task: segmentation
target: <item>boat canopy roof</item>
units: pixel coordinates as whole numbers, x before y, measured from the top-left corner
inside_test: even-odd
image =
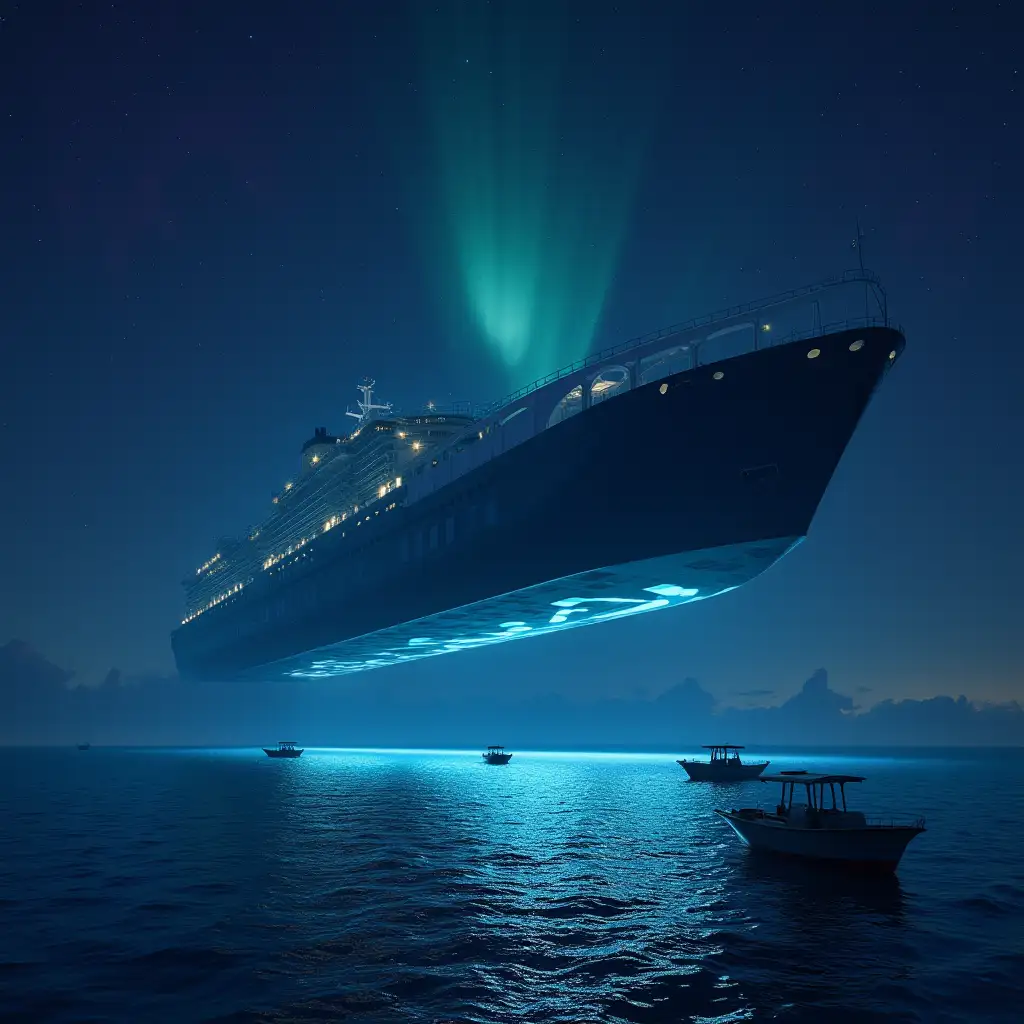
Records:
[[[832,774],[802,773],[785,773],[761,776],[761,782],[790,783],[805,785],[830,784],[845,784],[865,781],[865,777],[848,775]]]
[[[713,750],[717,749],[730,750],[738,750],[745,749],[745,747],[741,745],[717,744],[711,745],[702,745],[702,749],[706,749]]]

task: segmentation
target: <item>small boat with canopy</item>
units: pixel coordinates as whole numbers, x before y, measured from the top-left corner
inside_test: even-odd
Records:
[[[494,765],[506,765],[511,759],[513,755],[510,753],[505,753],[503,746],[492,745],[488,747],[486,752],[481,755],[487,764]]]
[[[768,765],[769,761],[743,763],[738,752],[745,749],[743,746],[720,744],[718,745],[706,745],[702,748],[710,751],[710,761],[703,761],[682,759],[677,761],[693,781],[736,782],[758,778]]]
[[[773,811],[751,808],[714,811],[728,823],[743,843],[753,850],[802,858],[847,867],[891,873],[896,869],[909,843],[926,830],[923,818],[903,823],[892,820],[867,819],[862,812],[847,809],[845,785],[863,782],[865,777],[792,771],[763,777],[762,782],[782,783],[781,800]]]
[[[302,748],[297,748],[295,741],[280,741],[277,748],[263,748],[268,757],[275,758],[299,758],[305,750]]]

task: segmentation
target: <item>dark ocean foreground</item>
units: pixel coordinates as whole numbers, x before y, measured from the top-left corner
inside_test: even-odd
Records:
[[[271,761],[260,750],[0,750],[0,814],[4,834],[0,878],[0,1019],[34,1021],[566,1021],[737,1021],[1018,1021],[1024,1000],[1024,857],[1024,752],[941,752],[887,759],[870,752],[772,758],[773,768],[816,767],[864,773],[869,781],[848,793],[868,813],[926,816],[929,831],[912,843],[895,878],[870,881],[753,860],[711,810],[715,805],[775,805],[777,787],[753,782],[738,789],[690,783],[671,756],[516,754],[508,768],[487,767],[477,754],[356,753],[309,750],[297,761]]]

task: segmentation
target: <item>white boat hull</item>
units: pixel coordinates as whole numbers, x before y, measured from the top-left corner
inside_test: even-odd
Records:
[[[738,782],[758,778],[764,771],[770,762],[734,764],[680,760],[676,762],[686,771],[691,780],[698,781],[723,782]]]
[[[729,824],[744,844],[753,850],[829,863],[845,867],[887,872],[895,870],[909,842],[925,829],[920,825],[892,826],[882,825],[847,828],[811,828],[788,825],[776,816],[747,811],[739,813],[715,810]]]

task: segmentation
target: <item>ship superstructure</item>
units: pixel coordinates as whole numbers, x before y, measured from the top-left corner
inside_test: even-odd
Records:
[[[767,569],[803,538],[838,463],[870,399],[905,347],[902,332],[890,323],[884,290],[872,273],[860,269],[819,284],[659,331],[576,362],[485,408],[429,408],[403,416],[373,398],[374,381],[364,379],[349,433],[335,435],[320,426],[302,447],[300,471],[274,497],[271,515],[240,539],[224,540],[186,582],[187,615],[171,639],[180,673],[198,678],[326,678],[667,608],[728,592]]]
[[[357,411],[347,410],[346,417],[354,420],[352,431],[346,435],[332,436],[325,427],[316,427],[313,436],[302,445],[300,472],[272,497],[272,514],[242,539],[222,538],[214,555],[183,582],[186,590],[186,614],[183,625],[235,595],[264,573],[274,575],[308,554],[308,544],[335,527],[354,526],[369,515],[377,513],[392,493],[403,486],[403,476],[417,459],[445,446],[452,436],[475,422],[464,407],[455,406],[439,411],[431,404],[421,412],[408,416],[394,415],[391,405],[373,401],[374,380],[366,377],[358,387]]]

